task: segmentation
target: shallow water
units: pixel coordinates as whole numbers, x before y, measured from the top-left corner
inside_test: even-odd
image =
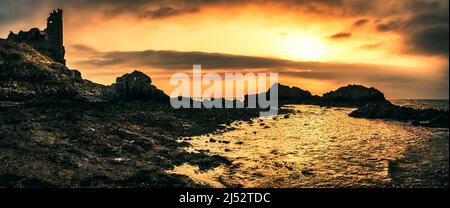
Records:
[[[437,139],[441,140],[447,145],[444,159],[448,168],[448,129],[432,129],[420,127],[415,127],[409,124],[392,121],[360,119],[352,118],[347,115],[354,109],[344,108],[326,108],[318,106],[300,105],[286,106],[296,112],[285,118],[283,114],[274,119],[256,119],[252,122],[236,122],[231,125],[236,129],[221,133],[194,137],[189,141],[192,145],[187,151],[205,151],[212,155],[216,154],[224,156],[233,162],[229,167],[224,165],[208,171],[199,171],[197,167],[185,164],[177,167],[170,172],[186,175],[200,183],[208,184],[215,187],[392,187],[390,168],[389,162],[404,158],[408,150],[424,148],[430,140]],[[418,168],[412,164],[411,169]],[[418,177],[406,175],[401,177]],[[433,163],[433,158],[427,158]],[[441,156],[435,160],[442,160]],[[421,162],[419,158],[417,163]]]

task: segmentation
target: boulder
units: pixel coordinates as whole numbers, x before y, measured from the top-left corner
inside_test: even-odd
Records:
[[[111,86],[112,92],[112,99],[133,100],[150,100],[159,101],[163,102],[168,103],[170,98],[162,91],[158,89],[153,85],[152,86],[152,81],[150,77],[143,73],[136,70],[129,74],[126,74],[116,79],[116,83]]]

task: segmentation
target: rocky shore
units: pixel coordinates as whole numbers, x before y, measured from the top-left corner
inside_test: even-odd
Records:
[[[173,109],[169,104],[170,97],[153,85],[150,77],[138,71],[118,77],[114,84],[107,86],[94,83],[82,78],[80,72],[67,68],[65,64],[54,60],[26,43],[0,39],[0,160],[2,164],[0,168],[0,187],[198,187],[202,186],[181,175],[169,174],[165,171],[184,163],[196,165],[203,170],[231,163],[226,158],[216,155],[210,155],[206,152],[196,153],[187,152],[181,148],[187,146],[187,142],[179,142],[177,138],[187,138],[195,135],[210,134],[227,130],[227,125],[235,121],[246,121],[259,116],[260,109]],[[398,120],[429,127],[441,127],[448,128],[448,111],[426,110],[418,110],[392,105],[377,89],[354,85],[350,85],[325,94],[321,98],[297,87],[289,87],[278,84],[280,104],[307,104],[358,108],[349,115],[354,117]],[[267,96],[269,91],[260,95]]]
[[[153,85],[149,76],[137,71],[121,76],[112,86],[104,86],[82,79],[79,71],[68,69],[64,64],[57,62],[36,50],[28,44],[5,40],[0,40],[0,157],[2,163],[0,170],[0,187],[196,187],[203,186],[193,182],[184,176],[165,173],[175,165],[186,163],[198,165],[202,169],[212,168],[224,163],[230,163],[225,158],[215,155],[211,156],[204,153],[189,153],[181,149],[188,143],[178,142],[178,138],[227,130],[226,125],[237,120],[248,120],[259,115],[258,109],[243,110],[239,109],[173,109],[169,104],[169,97]]]
[[[145,101],[106,103],[91,103],[59,100],[54,102],[44,102],[4,103],[0,110],[0,157],[2,164],[0,171],[0,187],[182,187],[186,186],[195,187],[199,186],[183,176],[168,174],[164,171],[170,169],[175,165],[186,163],[197,165],[202,169],[212,168],[224,163],[230,163],[224,158],[216,155],[210,156],[205,153],[188,153],[181,149],[188,143],[178,142],[176,138],[180,138],[226,130],[226,124],[238,119],[245,120],[259,114],[249,111],[243,112],[230,110],[226,112],[189,109],[176,110],[167,105],[162,105],[152,101]]]

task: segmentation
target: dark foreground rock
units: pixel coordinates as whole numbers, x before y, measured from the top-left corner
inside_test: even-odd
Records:
[[[448,111],[431,109],[415,109],[408,107],[403,107],[391,104],[392,103],[374,103],[372,104],[368,104],[364,106],[357,109],[349,114],[349,116],[358,118],[381,119],[387,119],[408,122],[410,122],[414,125],[418,125],[428,127],[434,127],[449,128],[449,122]]]
[[[189,144],[176,139],[227,130],[225,125],[237,120],[247,121],[251,118],[259,115],[258,111],[242,111],[242,109],[174,109],[170,106],[152,101],[143,101],[104,103],[90,103],[82,101],[62,100],[58,101],[39,101],[8,103],[0,107],[0,159],[3,163],[0,167],[0,187],[203,187],[185,176],[166,173],[175,166],[186,163],[198,166],[203,171],[231,162],[221,156],[187,152],[183,149]]]

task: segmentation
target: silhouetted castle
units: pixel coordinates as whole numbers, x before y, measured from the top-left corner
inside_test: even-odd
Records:
[[[53,11],[50,15],[47,20],[47,28],[41,31],[37,28],[33,28],[25,32],[21,31],[17,34],[10,32],[7,39],[18,42],[24,42],[29,44],[38,50],[44,53],[54,60],[61,63],[65,64],[65,58],[64,60],[65,50],[63,44],[63,11],[60,9]]]

